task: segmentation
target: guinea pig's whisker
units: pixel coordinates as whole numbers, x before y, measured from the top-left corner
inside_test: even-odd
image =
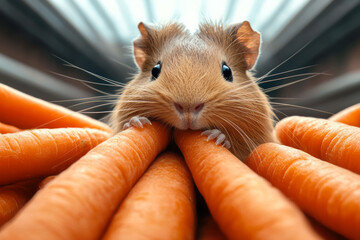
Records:
[[[308,42],[302,47],[298,50],[283,61],[269,71],[261,77],[265,78],[270,74],[275,70],[287,62],[295,56],[311,43],[311,41]]]
[[[73,102],[85,100],[102,99],[104,99],[104,101],[109,101],[105,99],[115,98],[119,96],[117,95],[111,95],[113,96],[109,95],[104,96],[100,95],[102,96],[95,96],[82,98],[78,98],[61,100],[57,100],[49,101],[53,103],[62,102]]]
[[[80,70],[93,76],[104,81],[105,82],[114,84],[118,86],[126,86],[126,84],[110,79],[94,73],[85,69],[79,67],[75,65],[71,65],[68,67],[70,67]]]
[[[321,74],[314,74],[316,75],[312,75],[312,76],[301,79],[288,83],[287,83],[277,86],[265,89],[264,92],[266,93],[276,90],[292,85],[297,83],[302,82],[306,80],[310,79],[319,75]]]
[[[101,103],[107,101],[105,102],[110,102],[110,100],[94,100],[92,101],[87,101],[75,104],[68,106],[68,108],[72,108],[83,105],[91,103],[96,103],[100,102]],[[116,104],[116,100],[111,100],[112,105],[113,104]]]
[[[241,102],[244,103],[261,103],[262,106],[263,104],[264,98],[249,98],[247,99],[241,99]],[[227,99],[223,101],[226,102],[239,103],[239,100],[237,99]],[[247,96],[245,94],[244,98]]]
[[[137,99],[131,100],[121,99],[116,102],[119,102],[134,103],[157,103],[157,101],[145,100],[135,100]]]
[[[141,89],[148,90],[146,87],[140,86],[133,87],[133,86],[126,85],[124,84],[123,86],[119,86],[122,88],[118,90],[122,90],[122,91],[127,89],[138,90],[136,89]]]
[[[77,69],[84,72],[96,77],[106,82],[111,83],[118,86],[123,86],[127,85],[122,83],[106,78],[101,76],[85,69],[75,65],[55,55],[55,57],[66,63],[67,64],[63,64],[66,66]]]
[[[258,115],[256,116],[260,116],[264,118],[265,119],[269,119],[269,118],[266,114],[255,110],[244,106],[233,105],[232,104],[231,109],[237,109],[241,111],[242,110],[246,110],[248,116],[252,116],[249,114],[253,113],[257,113]],[[235,111],[229,111],[229,114],[234,114]]]
[[[222,118],[221,116],[217,116],[224,121],[236,130],[243,139],[245,143],[246,143],[250,150],[254,149],[256,146],[256,145],[242,129],[230,120],[228,119]]]
[[[285,117],[287,117],[289,116],[278,109],[277,108],[273,108],[273,111],[279,112],[281,114]],[[277,121],[280,121],[279,117],[278,119],[277,117]]]
[[[276,97],[268,96],[268,98],[272,100],[272,99],[279,100],[295,100],[299,98],[294,98],[280,97]]]
[[[80,110],[77,112],[82,112],[82,113],[88,110],[95,109],[99,107],[111,105],[115,104],[112,102],[110,103],[106,103],[93,106]]]
[[[278,105],[283,106],[294,107],[303,109],[310,110],[318,112],[327,114],[331,115],[335,114],[330,112],[329,112],[313,108],[297,105],[285,103],[274,102],[270,102],[270,104]]]
[[[130,109],[132,110],[127,111],[129,112],[123,113],[123,119],[129,119],[129,121],[132,116],[136,116],[138,114],[135,114],[139,112],[138,111],[137,109]]]
[[[34,130],[36,128],[41,128],[46,125],[56,121],[62,119],[66,117],[71,116],[78,113],[88,113],[86,112],[82,112],[85,110],[79,110],[81,111],[71,112],[69,113],[57,118],[52,120],[39,125],[35,127],[34,126]],[[111,112],[110,110],[109,112]],[[90,111],[89,113],[91,113]]]
[[[137,93],[133,93],[135,94],[127,92],[128,93],[124,94],[124,90],[129,90],[127,89],[122,89],[122,91],[121,89],[117,95],[119,97],[123,95],[127,97],[134,97],[139,98],[139,94]],[[146,95],[144,94],[148,94],[148,96],[150,96],[154,94],[154,92],[149,90],[144,90],[140,88],[135,89],[137,90],[141,90],[142,92],[142,96],[140,97],[145,98]]]
[[[135,106],[133,107],[132,107],[121,109],[115,109],[114,112],[120,112],[122,116],[133,115],[133,114],[141,112],[142,115],[144,111],[142,110],[143,109],[139,110],[139,107]],[[139,115],[138,113],[137,115]]]
[[[245,122],[246,122],[256,128],[257,127],[259,127],[252,122],[260,121],[259,120],[259,116],[255,115],[247,114],[245,119],[244,117],[241,119]],[[236,119],[238,119],[242,117],[235,113],[234,112],[228,111],[218,111],[218,115],[219,113],[223,113],[223,115],[229,115]],[[267,120],[268,119],[272,121],[273,121],[273,119],[263,115],[262,114],[262,118]],[[246,121],[250,119],[252,121]]]
[[[207,121],[216,127],[219,125],[222,127],[222,131],[223,129],[227,135],[227,137],[232,138],[230,137],[233,135],[229,134],[228,129],[220,122],[223,121],[228,124],[228,123],[221,118],[219,114],[215,113],[214,112],[214,116],[207,118]],[[230,143],[232,143],[233,139],[229,139]],[[222,121],[218,121],[217,118],[221,120]]]
[[[252,105],[250,106],[237,105],[237,102],[235,101],[224,101],[224,103],[229,103],[228,107],[229,106],[231,106],[228,110],[226,106],[225,109],[232,113],[236,113],[236,111],[232,111],[231,109],[237,110],[240,112],[246,112],[250,117],[252,113],[253,113],[260,114],[258,115],[265,117],[263,118],[268,119],[266,114],[257,110],[255,110],[254,106],[257,106],[261,108],[264,105],[262,101],[244,101],[241,103],[249,103]]]
[[[137,86],[137,87],[128,86],[126,83],[122,83],[99,75],[91,72],[84,69],[79,68],[76,66],[72,66],[83,71],[87,73],[104,81],[105,82],[112,84],[117,87],[121,87],[119,88],[124,89],[126,86],[126,89],[133,89],[137,90],[141,89],[145,91],[149,90],[147,89],[146,88]]]
[[[89,85],[90,84],[83,83],[82,84],[96,92],[97,92],[104,95],[111,95],[109,93],[102,91],[96,88]]]
[[[129,115],[133,114],[129,111],[134,111],[134,112],[139,110],[135,107],[133,108],[126,108],[119,110],[121,109],[117,110],[112,110],[117,112],[128,111],[126,113],[130,114]]]
[[[132,100],[136,99],[134,100],[144,101],[148,101],[153,99],[157,99],[155,98],[154,98],[149,94],[150,95],[146,95],[146,93],[142,93],[141,95],[139,94],[127,94],[120,98],[119,100]]]
[[[244,103],[253,105],[261,107],[264,106],[264,99],[260,98],[261,99],[247,99],[241,100],[241,103],[245,104]],[[224,100],[224,103],[228,103],[236,106],[236,104],[239,104],[238,100],[226,99],[228,100]],[[239,107],[247,110],[248,108],[249,110],[250,111],[256,111],[252,109],[250,109],[245,106],[240,105]]]
[[[228,90],[227,89],[226,94],[229,94],[235,92],[239,92],[244,89],[252,85],[248,84],[247,84],[245,85],[237,86],[237,87],[230,89],[232,90]],[[256,91],[252,92],[249,94],[256,92]]]
[[[65,78],[69,79],[83,83],[98,85],[104,86],[119,87],[119,85],[111,83],[112,84],[108,83],[102,83],[90,81],[82,79],[77,79],[79,78],[72,77],[62,74],[54,72],[52,72],[53,74],[64,77]]]
[[[265,81],[260,82],[258,78],[258,80],[256,80],[256,82],[261,83],[265,83],[278,81],[288,79],[290,79],[303,76],[309,76],[309,77],[301,79],[291,82],[292,83],[294,83],[307,80],[312,78],[316,76],[323,75],[329,75],[325,73],[301,73],[303,74],[298,74],[290,76],[282,77],[283,78],[272,79]],[[253,85],[255,83],[251,82],[244,85],[241,85],[228,91],[228,93],[239,91]],[[266,92],[268,89],[263,90]],[[281,86],[277,86],[275,87],[279,87]],[[288,84],[290,84],[289,83],[285,83]]]
[[[257,82],[261,84],[263,83],[266,83],[278,81],[288,79],[299,77],[306,76],[315,76],[324,75],[328,75],[330,74],[322,73],[301,73],[303,74],[298,74],[284,77],[275,79],[265,80],[267,81]]]
[[[106,113],[110,113],[114,112],[110,110],[105,110],[103,111],[83,111],[80,113],[87,114],[102,114]]]
[[[243,109],[248,110],[247,113],[247,118],[251,118],[252,120],[259,121],[259,119],[257,118],[261,117],[262,119],[274,121],[274,119],[266,114],[265,113],[254,110],[251,108],[246,108],[242,107],[244,108],[240,109],[241,110]],[[234,111],[229,113],[232,114],[236,116]],[[238,108],[240,107],[234,106]]]
[[[317,65],[310,65],[308,66],[297,68],[290,70],[285,71],[273,74],[267,75],[268,76],[263,75],[263,76],[258,78],[257,81],[258,82],[265,78],[270,77],[281,75],[288,73],[297,71],[309,68],[316,66]]]
[[[132,71],[136,71],[136,69],[128,65],[121,62],[117,59],[113,58],[111,58],[111,60],[118,64],[127,68]]]
[[[253,81],[248,82],[250,83],[243,84],[239,84],[239,86],[236,86],[227,91],[227,93],[237,92],[241,90],[245,89],[249,87],[253,87],[258,85]],[[250,94],[255,93],[258,91],[256,90],[252,91],[254,92],[247,92],[247,94]]]
[[[247,114],[245,118],[243,118],[243,121],[246,122],[256,128],[257,127],[259,127],[252,122],[259,122],[259,117],[263,119],[272,121],[272,122],[276,121],[274,119],[270,117],[265,115],[265,114],[258,112],[249,112],[251,113]],[[234,113],[235,112],[227,112],[223,111],[224,114],[230,115],[234,117],[234,118],[238,118],[240,117],[239,115]],[[247,121],[247,120],[251,120],[252,121]],[[219,113],[222,111],[218,111]],[[249,111],[251,110],[250,108]]]
[[[132,109],[127,109],[123,110],[126,111],[123,115],[125,119],[127,118],[131,118],[133,116],[137,116],[135,115],[147,117],[151,116],[155,114],[164,114],[164,112],[160,110],[148,109],[144,109],[138,110],[140,109],[136,107]],[[122,110],[117,110],[120,111]]]

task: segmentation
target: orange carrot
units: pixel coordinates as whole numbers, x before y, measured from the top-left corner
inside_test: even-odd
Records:
[[[186,132],[175,131],[175,140],[183,154],[198,188],[205,200],[214,219],[218,224],[223,233],[230,239],[275,239],[279,240],[284,239],[320,239],[311,228],[305,217],[297,207],[289,201],[276,189],[267,182],[252,171],[242,162],[233,155],[225,148],[206,141],[207,137],[201,136],[199,132],[184,131]]]
[[[42,189],[49,183],[56,178],[56,175],[51,175],[53,176],[49,176],[44,179],[39,183],[38,188],[38,189]]]
[[[4,186],[0,188],[0,227],[9,220],[24,206],[26,202],[30,199],[37,189],[37,184],[41,181],[37,179],[35,180],[29,180],[10,185]]]
[[[360,127],[360,103],[357,104],[352,106],[351,106],[341,111],[329,118],[329,120],[342,123],[353,126]]]
[[[271,182],[274,186],[278,188],[291,199],[307,213],[326,226],[335,231],[351,239],[360,239],[360,176],[347,170],[318,159],[302,151],[289,147],[273,143],[268,143],[260,146],[249,155],[246,162],[251,169]]]
[[[66,170],[60,174],[44,188],[38,192],[19,214],[0,232],[0,240],[13,240],[24,239],[25,235],[27,240],[49,239],[53,240],[62,239],[72,240],[85,239],[90,240],[99,238],[103,232],[111,217],[121,201],[126,195],[154,158],[167,146],[170,136],[170,130],[155,122],[151,125],[147,125],[142,129],[130,128],[123,131],[97,146]]]
[[[223,233],[221,231],[216,223],[211,216],[207,216],[201,220],[199,228],[197,240],[225,240],[227,239]]]
[[[360,174],[360,140],[360,129],[356,127],[350,126],[344,124],[322,119],[295,116],[283,119],[276,125],[276,133],[278,138],[283,144],[300,149],[316,157]]]
[[[0,121],[0,134],[13,133],[18,132],[21,130],[16,127],[2,123]]]
[[[0,185],[12,183],[16,181],[45,176],[59,173],[81,157],[98,144],[109,137],[108,133],[97,129],[77,128],[66,128],[64,129],[38,129],[9,134],[0,135]]]
[[[105,124],[82,114],[74,112],[68,109],[31,96],[14,89],[0,83],[0,113],[0,121],[9,124],[25,129],[38,128],[52,128],[75,127],[85,127],[94,128],[106,131],[111,132],[110,128]]]
[[[109,240],[116,239],[155,239],[159,240],[178,239],[194,239],[195,235],[195,195],[191,176],[182,158],[175,154],[169,152],[159,156],[137,183],[123,202],[112,220],[108,229],[103,239]]]

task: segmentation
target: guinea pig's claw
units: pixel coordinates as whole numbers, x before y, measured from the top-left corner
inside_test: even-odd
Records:
[[[123,125],[123,130],[125,130],[130,127],[130,123],[128,122]]]
[[[224,147],[228,149],[230,149],[231,145],[229,141],[227,140],[221,145]]]
[[[227,138],[226,137],[220,130],[216,129],[212,129],[210,130],[206,130],[201,133],[201,135],[205,135],[208,136],[207,141],[213,140],[214,138],[216,146],[217,145],[221,145],[220,144],[224,147],[228,149],[232,146],[231,145],[229,141],[225,139]]]
[[[146,124],[148,124],[152,125],[150,120],[148,118],[144,117],[135,116],[131,118],[129,122],[125,123],[123,127],[124,130],[130,127],[137,127],[144,128],[142,127]]]

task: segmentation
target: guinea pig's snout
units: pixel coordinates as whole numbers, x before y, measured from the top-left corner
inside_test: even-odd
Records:
[[[185,129],[189,129],[189,128],[194,130],[199,129],[203,127],[202,124],[201,118],[203,109],[204,109],[205,103],[201,102],[197,102],[192,104],[186,104],[182,103],[174,102],[174,107],[178,117],[178,120],[176,124],[174,124],[177,128],[185,130]]]
[[[203,103],[198,103],[190,105],[181,104],[177,103],[174,103],[175,108],[179,114],[183,114],[187,112],[189,113],[198,114],[201,112],[204,107],[205,104]]]

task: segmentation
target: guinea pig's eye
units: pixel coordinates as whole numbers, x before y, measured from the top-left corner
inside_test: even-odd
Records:
[[[232,72],[229,66],[224,62],[222,62],[222,74],[224,78],[228,81],[232,82],[233,80]]]
[[[161,62],[159,61],[152,69],[152,80],[154,80],[158,78],[160,74],[161,70]]]

